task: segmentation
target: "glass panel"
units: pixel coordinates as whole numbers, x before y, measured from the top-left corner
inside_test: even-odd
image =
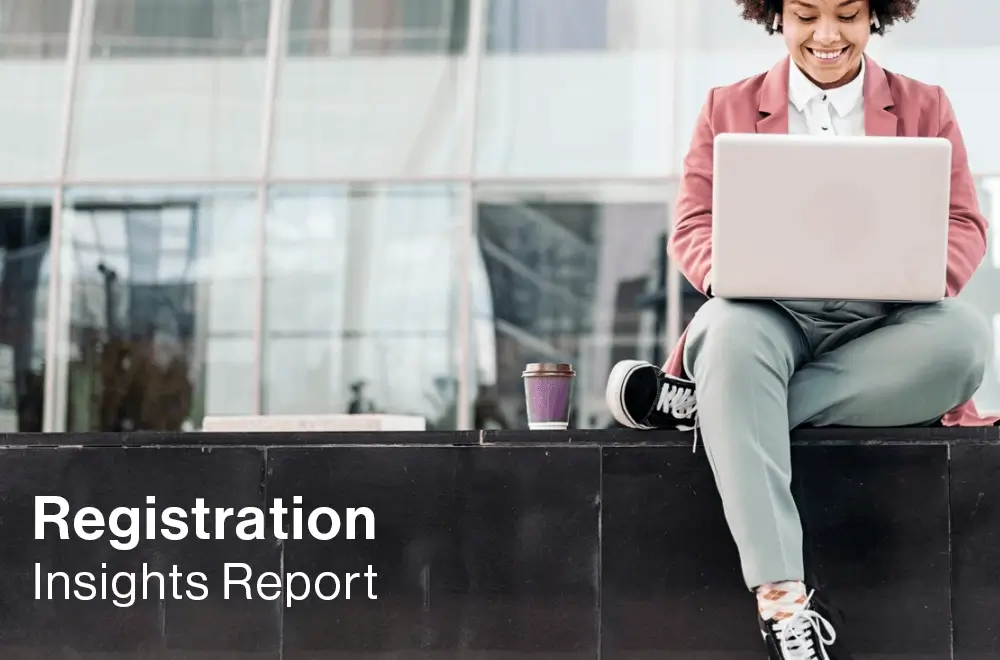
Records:
[[[74,190],[67,197],[62,231],[60,345],[57,430],[198,430],[205,415],[253,412],[253,329],[256,270],[257,202],[252,190],[172,189]]]
[[[290,27],[288,49],[289,54],[298,56],[346,54],[365,55],[387,55],[407,53],[462,53],[467,45],[469,10],[469,0],[290,0]]]
[[[64,59],[67,53],[68,35],[72,5],[72,0],[6,0],[0,4],[0,59]]]
[[[96,0],[91,56],[97,59],[146,57],[219,57],[262,56],[266,54],[269,13],[269,0],[137,0]]]
[[[491,0],[487,20],[487,48],[489,52],[526,53],[536,53],[569,51],[606,50],[609,44],[609,22],[616,17],[609,13],[609,1],[614,4],[614,0]],[[618,3],[612,11],[619,13],[624,6],[627,12],[634,3]]]
[[[476,173],[483,176],[661,176],[670,173],[672,164],[675,80],[674,48],[677,36],[677,5],[659,0],[491,0],[487,20],[488,48],[481,70],[476,163]]]
[[[253,176],[258,174],[263,113],[268,0],[95,0],[94,37],[90,58],[82,61],[78,80],[70,174],[76,178],[127,180],[161,177],[188,180],[201,178]]]
[[[994,103],[995,96],[992,85],[983,83],[981,72],[994,71],[1000,64],[1000,36],[991,28],[1000,16],[1000,4],[989,0],[967,0],[966,2],[922,3],[911,23],[895,26],[885,38],[885,52],[878,61],[889,70],[930,84],[942,86],[952,102],[963,132],[971,166],[974,172],[992,175],[1000,173],[1000,135],[997,131],[994,115],[988,110]]]
[[[886,40],[893,50],[899,48],[921,50],[934,49],[939,52],[948,49],[955,51],[968,50],[970,54],[983,55],[982,47],[993,48],[1000,46],[1000,38],[993,28],[1000,20],[1000,4],[990,0],[967,0],[963,2],[922,2],[912,22],[895,26],[887,33]]]
[[[666,243],[673,192],[669,187],[604,185],[583,187],[507,188],[484,187],[477,190],[478,246],[472,272],[472,365],[475,428],[526,428],[526,418],[521,372],[528,362],[569,362],[577,370],[572,428],[597,428],[613,424],[604,401],[605,382],[613,364],[622,359],[647,359],[656,363],[665,362],[667,349],[667,280]]]
[[[265,321],[264,412],[275,414],[361,413],[368,412],[422,415],[430,428],[449,429],[456,426],[458,293],[457,240],[464,197],[458,188],[442,186],[388,187],[279,188],[273,192],[268,216]]]
[[[697,118],[711,88],[734,83],[744,78],[767,71],[788,52],[780,35],[768,35],[763,26],[741,19],[741,8],[731,0],[679,0],[682,5],[683,27],[683,55],[679,62],[679,98],[675,101],[678,143],[671,170],[680,174]]]
[[[0,3],[0,89],[7,90],[0,97],[0,152],[0,181],[29,181],[55,178],[59,172],[60,139],[66,70],[65,60],[72,0],[10,0]]]
[[[276,176],[309,178],[324,177],[364,178],[386,176],[447,176],[467,173],[467,140],[471,110],[462,102],[471,84],[465,51],[469,0],[291,0],[291,17],[287,57],[280,72],[272,166]]]
[[[41,432],[44,404],[44,364],[53,190],[0,190],[0,432]]]
[[[975,399],[980,411],[1000,414],[1000,243],[998,239],[1000,228],[1000,177],[985,178],[979,182],[979,195],[982,211],[989,218],[991,225],[988,237],[989,250],[982,264],[962,294],[963,299],[973,304],[988,317],[994,329],[995,347],[992,366],[987,372],[986,377]]]

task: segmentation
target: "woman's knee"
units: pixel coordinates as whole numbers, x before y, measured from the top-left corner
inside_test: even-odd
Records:
[[[934,367],[936,377],[953,379],[957,382],[966,383],[972,394],[980,385],[989,366],[994,349],[994,339],[992,330],[985,316],[966,302],[953,298],[949,298],[930,307],[921,322],[929,323],[934,328],[932,345],[927,347]]]

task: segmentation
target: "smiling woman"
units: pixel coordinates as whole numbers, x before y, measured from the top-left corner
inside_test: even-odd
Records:
[[[695,124],[677,193],[667,253],[694,289],[707,297],[663,366],[639,360],[621,360],[611,369],[605,392],[606,405],[618,423],[636,429],[693,429],[709,458],[730,530],[739,550],[744,582],[757,596],[759,628],[771,660],[845,660],[851,657],[834,627],[839,625],[824,597],[806,583],[802,525],[790,486],[794,474],[788,430],[803,426],[885,427],[918,425],[987,426],[1000,422],[1000,416],[980,415],[973,401],[988,369],[995,339],[982,313],[958,297],[985,257],[988,222],[980,208],[961,130],[947,93],[940,87],[884,69],[865,52],[872,34],[883,34],[888,26],[913,18],[917,0],[741,0],[743,18],[783,35],[788,54],[763,73],[710,89]],[[713,222],[715,137],[729,133],[760,133],[808,136],[939,138],[951,143],[951,165],[937,182],[929,172],[916,184],[950,185],[946,297],[932,304],[842,300],[845,291],[823,300],[730,300],[713,293]],[[775,205],[788,204],[781,193],[785,182],[772,172],[766,193]],[[824,196],[851,194],[841,185],[825,185]],[[813,331],[820,327],[837,335],[833,343]],[[785,249],[795,249],[793,236],[776,239]],[[813,266],[788,271],[791,281]]]
[[[837,87],[849,81],[860,72],[863,54],[871,34],[884,34],[887,28],[896,23],[911,20],[916,10],[919,0],[736,0],[742,6],[744,19],[762,24],[769,33],[781,32],[784,36],[791,58],[810,79],[821,87]]]

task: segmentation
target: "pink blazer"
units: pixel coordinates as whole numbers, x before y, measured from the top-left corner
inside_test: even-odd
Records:
[[[790,60],[786,57],[768,72],[711,91],[698,119],[689,152],[686,156],[676,204],[674,227],[669,240],[668,253],[696,289],[705,294],[712,263],[712,189],[714,137],[721,133],[788,133],[788,101],[787,88]],[[985,256],[987,221],[980,211],[963,141],[951,104],[941,88],[916,81],[884,70],[866,55],[866,72],[864,82],[864,124],[867,135],[890,136],[938,136],[947,138],[953,145],[947,278],[947,295],[954,296],[961,291]],[[981,417],[971,401],[945,414],[943,424],[949,426],[983,426],[995,424],[1000,417]],[[683,377],[682,355],[687,329],[664,366],[666,373]]]

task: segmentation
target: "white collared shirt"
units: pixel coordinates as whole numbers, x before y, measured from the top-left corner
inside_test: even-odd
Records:
[[[863,84],[865,71],[864,58],[860,74],[850,82],[838,88],[827,90],[822,90],[806,77],[793,61],[789,68],[788,94],[789,102],[789,134],[837,135],[844,136],[864,136]]]

